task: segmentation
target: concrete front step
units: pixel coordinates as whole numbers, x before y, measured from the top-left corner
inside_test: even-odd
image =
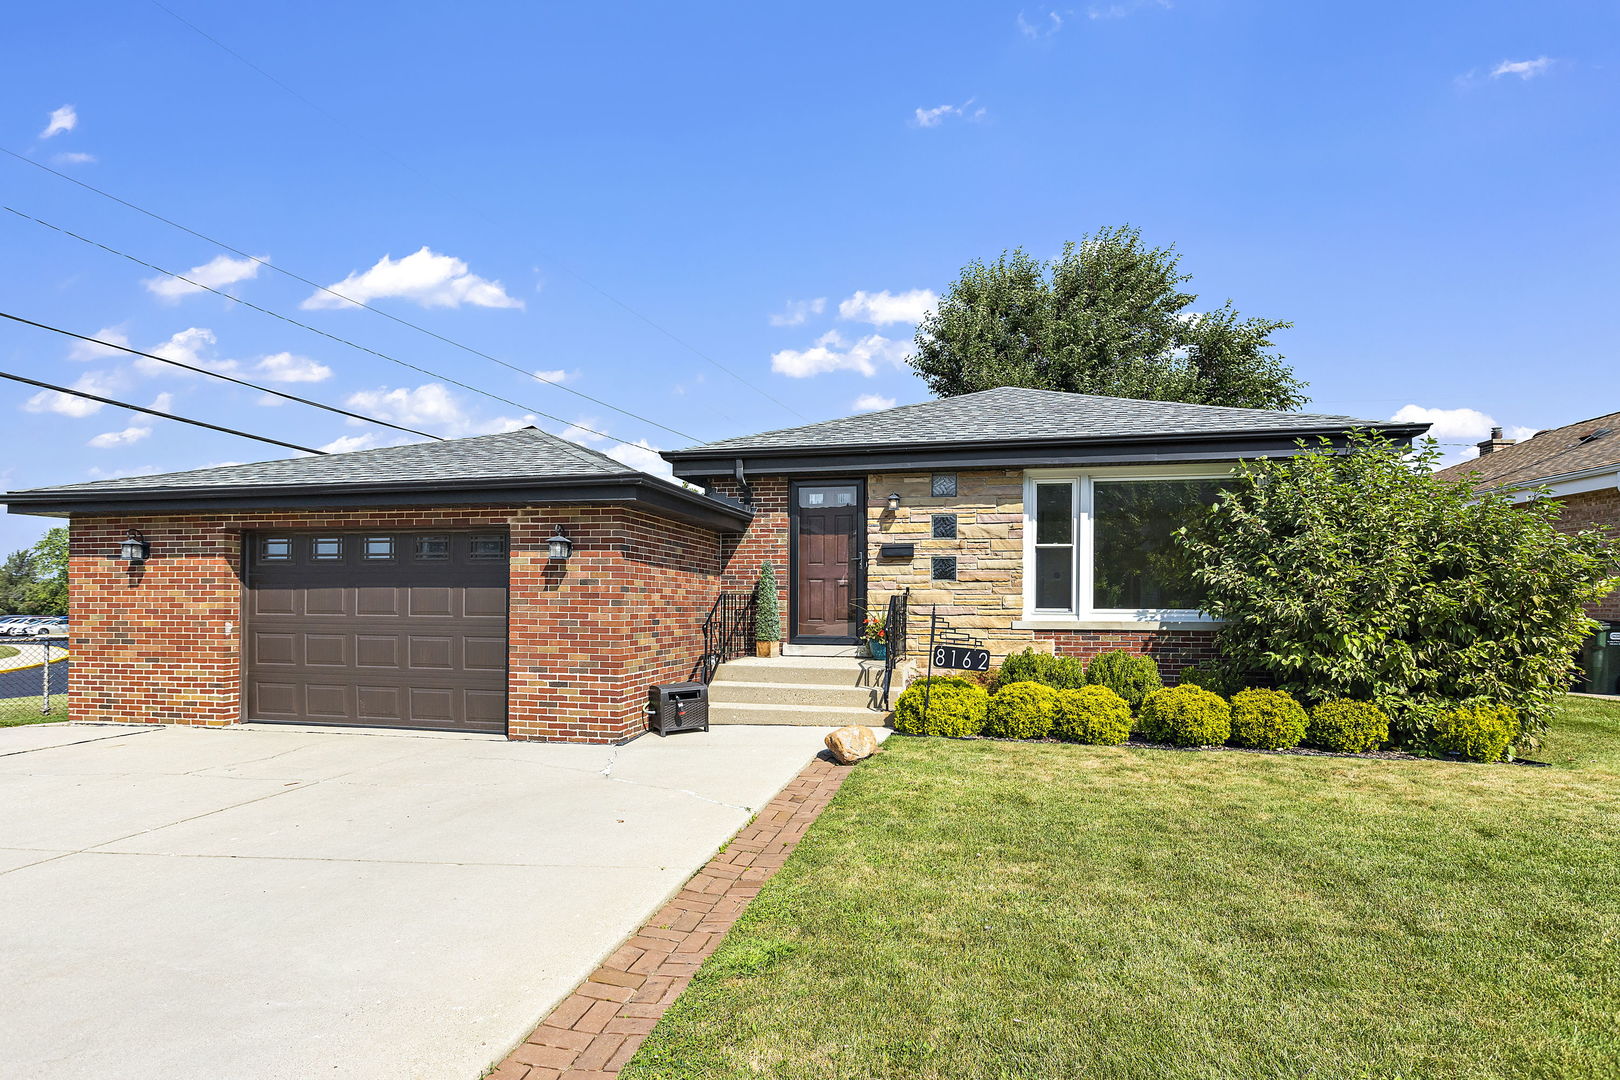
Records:
[[[812,684],[845,687],[881,685],[884,665],[882,661],[824,657],[778,657],[768,658],[746,657],[725,662],[716,671],[714,683],[731,682],[766,683],[773,682],[796,685]]]
[[[807,706],[831,705],[835,706],[872,707],[873,699],[881,694],[881,686],[873,687],[819,683],[757,682],[729,679],[722,681],[718,678],[710,685],[710,703],[738,704],[742,703],[795,704]]]
[[[863,647],[858,645],[829,645],[784,643],[781,648],[783,657],[857,658],[863,654]]]
[[[709,718],[711,725],[788,725],[825,727],[858,724],[867,726],[882,725],[885,721],[885,714],[864,707],[753,703],[718,703],[711,700]]]

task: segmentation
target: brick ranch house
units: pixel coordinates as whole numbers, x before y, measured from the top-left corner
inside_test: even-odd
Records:
[[[1570,533],[1604,527],[1620,534],[1620,411],[1541,432],[1523,441],[1502,438],[1501,428],[1492,429],[1491,437],[1477,444],[1480,457],[1442,470],[1439,475],[1457,480],[1472,474],[1490,488],[1509,490],[1517,503],[1544,498],[1557,502],[1562,509],[1557,525]],[[1601,625],[1582,648],[1580,691],[1620,696],[1620,594],[1617,590],[1587,610]]]
[[[71,714],[76,720],[221,725],[245,721],[364,725],[494,732],[520,739],[620,742],[643,732],[648,687],[703,675],[705,619],[722,593],[751,590],[767,559],[779,574],[785,640],[797,651],[838,650],[857,642],[863,615],[908,587],[914,611],[936,605],[951,627],[983,638],[997,659],[1028,646],[1083,657],[1122,648],[1155,656],[1170,674],[1210,654],[1214,628],[1178,571],[1170,534],[1239,459],[1295,453],[1296,441],[1369,428],[1410,439],[1427,426],[1005,388],[665,452],[682,488],[534,428],[494,435],[8,493],[9,511],[70,518]],[[120,544],[131,536],[149,545],[142,561],[120,559]]]

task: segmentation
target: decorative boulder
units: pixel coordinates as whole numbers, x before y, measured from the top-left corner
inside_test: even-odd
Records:
[[[849,765],[877,753],[878,745],[875,734],[870,727],[854,725],[840,728],[828,734],[825,739],[825,746],[841,764]]]

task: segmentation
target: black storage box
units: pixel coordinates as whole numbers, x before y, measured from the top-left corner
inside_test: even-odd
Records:
[[[688,731],[705,731],[709,730],[708,713],[708,687],[700,682],[681,682],[650,687],[648,711],[650,728],[661,736]]]

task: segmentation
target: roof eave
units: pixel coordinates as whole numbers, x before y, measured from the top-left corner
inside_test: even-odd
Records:
[[[9,512],[43,516],[185,513],[215,511],[419,505],[428,506],[483,504],[633,504],[663,515],[724,532],[739,531],[752,520],[752,511],[716,497],[691,491],[646,474],[631,472],[626,474],[534,480],[529,479],[470,481],[463,486],[449,486],[443,481],[399,481],[387,483],[282,485],[226,488],[165,487],[88,491],[38,489],[2,494]]]

